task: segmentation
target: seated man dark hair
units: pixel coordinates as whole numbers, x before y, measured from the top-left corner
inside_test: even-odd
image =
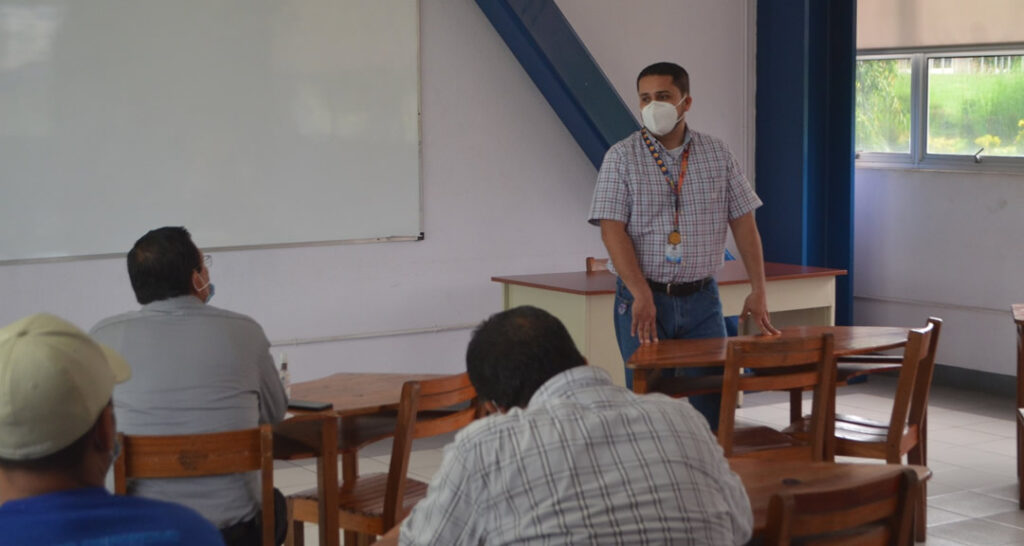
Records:
[[[174,504],[139,498],[111,496],[103,487],[105,476],[116,455],[115,428],[111,397],[115,382],[126,381],[131,373],[127,364],[114,352],[99,345],[74,326],[54,316],[44,314],[27,317],[0,330],[0,543],[21,545],[76,544],[119,544],[203,546],[224,544],[216,528],[192,510]]]
[[[444,457],[425,498],[418,503],[400,527],[399,544],[660,544],[727,545],[743,544],[750,538],[753,517],[743,485],[731,470],[705,420],[688,402],[659,395],[637,395],[613,383],[604,370],[586,365],[565,327],[548,312],[532,307],[520,307],[493,315],[476,329],[467,351],[467,372],[480,397],[494,404],[501,411],[470,424],[446,447]]]
[[[162,227],[148,232],[136,242],[128,254],[127,264],[130,281],[138,302],[144,305],[151,302],[191,294],[193,290],[192,274],[201,270],[200,252],[193,242],[187,229],[183,227]]]
[[[563,324],[547,312],[534,307],[524,306],[493,315],[477,327],[467,350],[467,372],[481,399],[491,401],[501,408],[526,407],[532,394],[550,378],[572,367],[586,365],[586,361],[577,349]]]
[[[121,431],[130,435],[187,435],[242,430],[282,420],[287,409],[287,398],[269,349],[271,345],[260,325],[252,318],[207,304],[214,293],[210,270],[213,261],[196,246],[184,227],[164,227],[150,231],[136,241],[126,258],[131,285],[142,308],[102,320],[90,332],[97,341],[112,347],[132,363],[135,373],[131,381],[119,386],[113,394]],[[259,475],[255,472],[196,478],[152,479],[131,480],[128,485],[129,494],[180,503],[197,511],[220,529],[228,546],[250,544],[260,533]],[[283,543],[287,529],[285,500],[278,491],[275,509],[276,542]]]

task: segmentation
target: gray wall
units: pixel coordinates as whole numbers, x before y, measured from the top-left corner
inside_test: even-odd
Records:
[[[930,314],[945,319],[937,359],[938,363],[999,374],[1015,374],[1015,331],[1009,309],[1011,303],[1024,302],[1024,178],[1021,174],[981,174],[929,171],[859,168],[855,175],[855,324],[923,325]]]

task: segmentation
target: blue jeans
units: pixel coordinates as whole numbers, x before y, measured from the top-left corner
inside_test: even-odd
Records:
[[[653,294],[656,311],[656,326],[659,339],[687,339],[717,337],[726,337],[726,329],[718,293],[717,283],[713,281],[700,291],[685,297],[677,297],[657,293]],[[633,296],[619,278],[617,285],[614,314],[614,322],[617,340],[624,362],[628,360],[640,345],[639,339],[631,334]],[[721,394],[690,396],[689,401],[707,419],[712,430],[717,430],[721,399]],[[676,376],[693,377],[721,374],[721,368],[713,367],[679,368],[673,371]],[[627,388],[632,388],[632,370],[627,368],[625,372]],[[670,374],[673,370],[665,370]]]

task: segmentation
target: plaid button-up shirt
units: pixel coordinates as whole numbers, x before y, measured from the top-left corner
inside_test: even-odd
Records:
[[[607,153],[598,175],[589,221],[596,226],[603,219],[625,222],[634,245],[640,267],[647,278],[661,283],[677,283],[694,281],[713,275],[722,265],[729,222],[752,211],[762,204],[743,174],[735,158],[720,139],[687,128],[684,145],[691,145],[687,172],[680,196],[679,228],[682,239],[682,263],[672,263],[666,260],[666,244],[673,227],[675,195],[643,141],[639,131],[612,146]],[[652,142],[668,168],[668,176],[675,184],[679,178],[680,160],[668,153],[659,141],[653,138]]]
[[[751,536],[753,520],[750,504],[741,481],[731,470],[704,418],[689,403],[659,394],[639,395],[613,384],[605,371],[597,367],[582,366],[569,369],[548,380],[533,396],[526,409],[514,409],[476,421],[457,434],[454,442],[446,447],[443,460],[430,485],[427,497],[418,503],[400,528],[401,545],[555,545],[578,544],[663,545],[729,545],[745,543]]]

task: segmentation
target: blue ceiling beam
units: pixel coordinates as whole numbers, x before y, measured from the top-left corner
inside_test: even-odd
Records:
[[[476,0],[479,6],[593,164],[599,168],[605,154],[610,146],[640,128],[629,109],[608,80],[553,0]]]

